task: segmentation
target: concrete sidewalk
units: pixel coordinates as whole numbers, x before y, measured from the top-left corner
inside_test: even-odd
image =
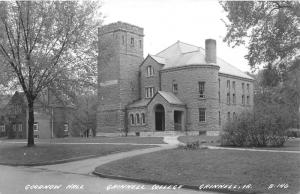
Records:
[[[51,165],[40,166],[32,167],[34,168],[52,171],[64,172],[78,174],[89,174],[93,172],[96,167],[113,161],[118,160],[125,158],[139,155],[154,152],[163,150],[176,148],[180,142],[177,139],[177,137],[166,137],[165,136],[164,141],[169,144],[159,144],[158,147],[151,148],[147,148],[125,152],[118,153],[105,156],[77,161]]]
[[[179,141],[178,142],[178,137],[180,136],[165,136],[163,140],[163,141],[169,145],[179,146],[180,145],[185,145],[185,144]]]

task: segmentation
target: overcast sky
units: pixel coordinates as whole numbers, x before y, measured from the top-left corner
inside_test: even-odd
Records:
[[[238,68],[243,71],[250,71],[247,61],[244,57],[247,53],[247,49],[243,47],[230,48],[222,41],[226,34],[226,29],[224,23],[220,20],[226,18],[226,14],[217,0],[104,0],[102,11],[105,17],[104,24],[108,24],[114,22],[121,21],[142,27],[144,28],[144,56],[151,54],[155,54],[179,40],[183,42],[199,46],[204,48],[205,39],[212,38],[217,40],[217,55]]]

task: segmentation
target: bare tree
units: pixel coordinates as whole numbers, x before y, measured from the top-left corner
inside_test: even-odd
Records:
[[[74,90],[75,86],[91,83],[95,83],[95,73],[97,68],[96,61],[97,49],[96,45],[97,35],[97,28],[101,23],[101,19],[95,20],[96,17],[101,15],[97,11],[100,6],[98,2],[86,1],[82,2],[74,1],[20,1],[12,2],[0,2],[0,60],[4,61],[0,65],[10,77],[7,83],[20,86],[24,92],[27,100],[29,113],[28,122],[28,146],[34,146],[33,128],[34,120],[34,112],[33,107],[35,100],[41,92],[47,87],[68,88],[68,91]]]

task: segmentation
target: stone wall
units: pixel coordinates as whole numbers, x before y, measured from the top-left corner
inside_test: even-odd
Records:
[[[220,105],[221,117],[221,125],[222,129],[225,126],[228,119],[228,112],[230,112],[230,118],[233,119],[233,114],[234,112],[237,116],[244,111],[251,110],[253,107],[253,100],[254,96],[253,85],[253,81],[248,79],[245,79],[224,74],[219,74],[220,84],[220,100],[221,100],[219,104]],[[231,94],[230,95],[230,104],[227,103],[227,93]],[[242,101],[242,95],[246,96],[245,97],[245,103],[243,106]],[[235,94],[236,98],[236,102],[234,105],[233,100],[233,94]],[[249,96],[250,100],[249,104],[247,104],[247,96]],[[227,87],[227,81],[231,82],[230,83],[230,88]],[[235,91],[233,88],[233,82],[235,82]],[[244,83],[244,92],[242,89],[242,83]],[[249,84],[249,93],[247,90],[247,84]]]
[[[186,104],[187,111],[186,114],[186,127],[188,131],[211,131],[219,130],[217,119],[219,109],[218,104],[217,98],[218,88],[217,89],[218,71],[219,67],[215,66],[195,65],[196,66],[191,66],[171,69],[167,70],[163,70],[161,73],[161,80],[162,90],[165,91],[172,92],[172,83],[175,82],[178,84],[178,89],[177,96],[182,102]],[[198,82],[203,82],[201,81],[205,82],[205,98],[200,98],[199,93]],[[199,108],[206,108],[206,122],[199,122]]]
[[[125,106],[139,98],[139,66],[143,60],[143,29],[132,25],[120,22],[110,24],[99,28],[99,46],[98,69],[98,91],[99,103],[97,111],[97,132],[119,132],[125,129],[126,122],[125,121]]]
[[[154,87],[154,93],[159,90],[160,85],[159,80],[160,79],[159,76],[162,65],[158,63],[152,58],[149,56],[148,56],[140,67],[141,77],[141,98],[145,98],[146,97],[145,90],[146,87]],[[149,77],[147,75],[147,67],[151,65],[154,70],[154,72],[153,76]]]

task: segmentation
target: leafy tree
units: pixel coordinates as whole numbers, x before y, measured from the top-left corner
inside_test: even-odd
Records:
[[[0,68],[5,70],[6,75],[9,75],[7,85],[13,85],[21,87],[26,96],[29,111],[28,126],[28,146],[34,146],[33,130],[34,118],[33,105],[40,92],[49,87],[57,88],[66,91],[74,91],[78,88],[85,86],[90,83],[95,84],[96,77],[95,74],[97,67],[96,62],[97,48],[97,27],[101,25],[101,20],[94,20],[98,15],[99,2],[87,1],[82,2],[76,1],[9,1],[0,3]]]
[[[92,129],[94,136],[96,132],[96,125],[97,105],[97,96],[94,94],[84,94],[86,95],[77,96],[77,104],[76,102],[77,108],[75,112],[74,113],[74,117],[73,115],[74,120],[72,123],[72,128],[76,130],[71,132],[73,136],[77,136],[81,135],[86,131],[90,129]]]
[[[233,46],[237,46],[243,44],[247,44],[248,48],[248,53],[245,57],[248,59],[250,67],[255,68],[263,64],[280,70],[284,69],[288,66],[290,61],[294,59],[294,56],[300,54],[300,5],[299,1],[225,1],[220,3],[227,14],[227,21],[224,21],[227,28],[227,33],[224,41]]]

